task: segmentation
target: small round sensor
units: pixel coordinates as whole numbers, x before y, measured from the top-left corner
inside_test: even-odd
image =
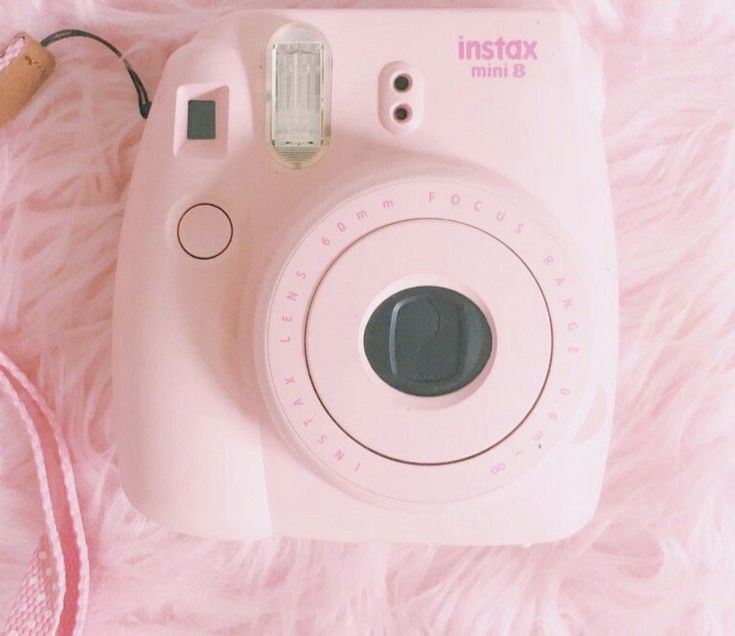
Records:
[[[411,112],[410,108],[406,105],[400,105],[394,109],[393,115],[396,120],[403,123],[408,121],[411,116]]]
[[[410,76],[403,74],[399,74],[394,78],[393,83],[394,89],[399,92],[405,92],[411,88],[412,82]]]

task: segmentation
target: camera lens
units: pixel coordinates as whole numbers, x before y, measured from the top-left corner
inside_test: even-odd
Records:
[[[402,122],[407,121],[410,117],[410,110],[407,106],[403,105],[395,108],[394,113],[394,117],[397,121]]]
[[[401,392],[416,396],[431,397],[451,393],[468,385],[482,372],[489,360],[493,346],[492,332],[483,311],[471,300],[453,289],[434,286],[423,286],[405,289],[394,294],[381,303],[371,316],[365,329],[363,340],[364,351],[372,368],[383,381]]]
[[[404,74],[400,74],[394,78],[393,85],[396,91],[400,92],[404,92],[408,90],[411,85],[411,81],[410,77]]]

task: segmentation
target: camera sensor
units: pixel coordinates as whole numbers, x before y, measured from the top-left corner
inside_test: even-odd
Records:
[[[411,116],[411,112],[410,108],[406,105],[400,105],[394,109],[393,115],[395,120],[399,122],[407,122]]]
[[[408,75],[404,74],[400,74],[394,78],[393,83],[394,89],[399,92],[406,92],[410,88],[412,83],[411,79]]]

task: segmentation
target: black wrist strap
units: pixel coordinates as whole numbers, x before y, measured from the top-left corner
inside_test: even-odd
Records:
[[[139,76],[119,50],[112,44],[101,37],[87,31],[76,29],[64,29],[51,34],[44,38],[40,43],[42,46],[47,47],[51,44],[63,39],[75,37],[85,37],[96,41],[108,48],[111,51],[123,62],[137,93],[139,111],[142,117],[146,119],[149,113],[152,103],[150,99],[143,83]]]

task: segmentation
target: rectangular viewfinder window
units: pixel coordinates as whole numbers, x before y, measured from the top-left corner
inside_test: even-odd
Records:
[[[188,100],[187,130],[187,138],[191,140],[211,140],[216,138],[216,102],[212,100]]]

